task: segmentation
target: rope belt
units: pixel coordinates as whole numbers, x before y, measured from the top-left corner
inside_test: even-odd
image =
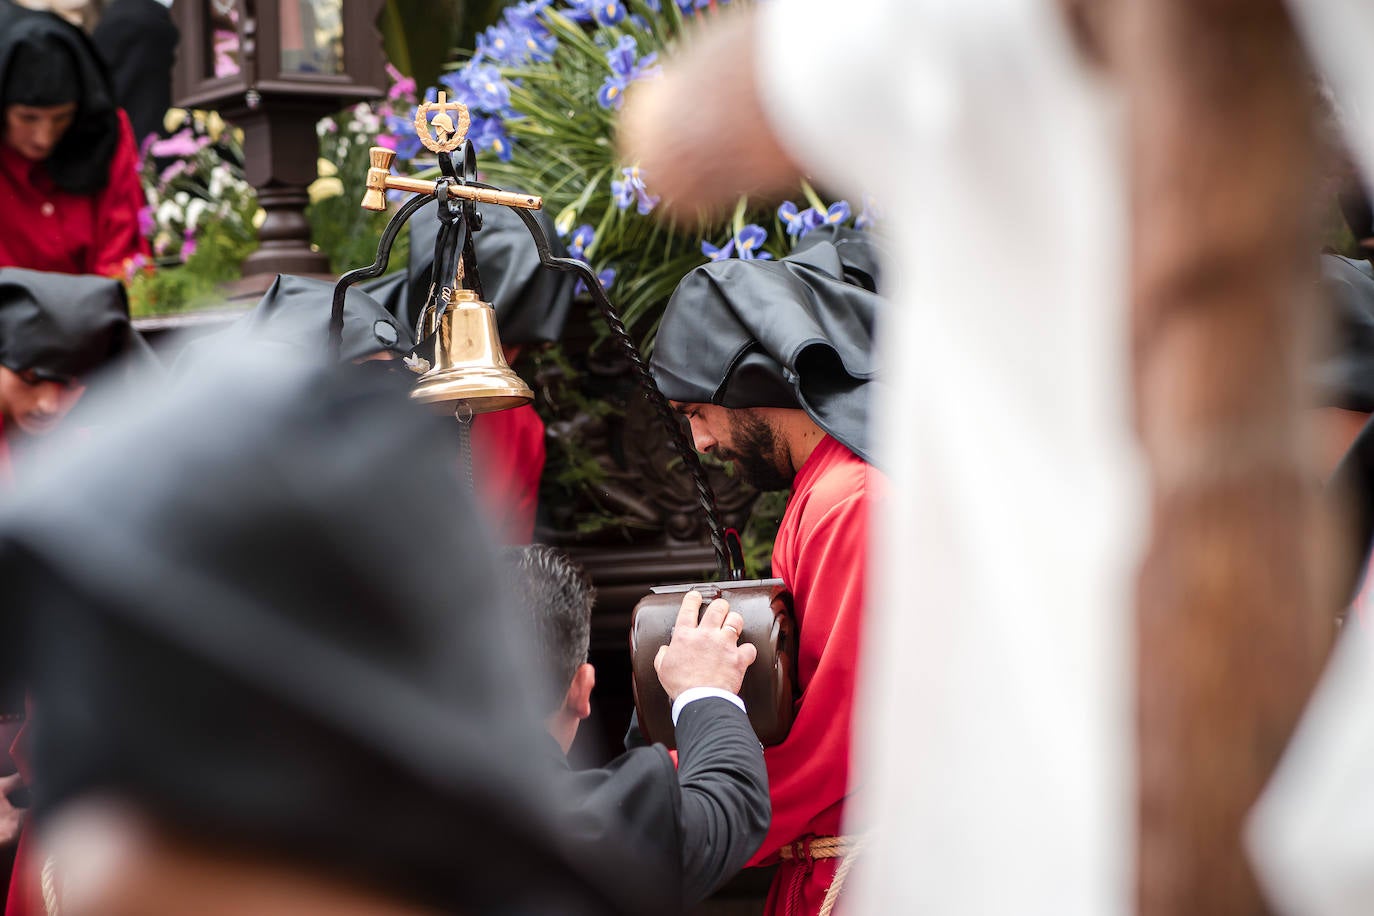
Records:
[[[783,861],[797,861],[805,865],[795,876],[786,909],[787,916],[799,913],[799,901],[802,881],[811,870],[811,863],[816,860],[827,859],[842,859],[828,888],[818,916],[831,916],[854,859],[861,849],[863,836],[813,837],[804,838],[781,848],[778,853]]]
[[[46,916],[60,916],[57,884],[55,876],[55,860],[50,854],[44,860],[40,874],[40,888],[43,900]]]

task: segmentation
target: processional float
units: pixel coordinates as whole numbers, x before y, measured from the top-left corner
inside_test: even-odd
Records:
[[[437,200],[438,231],[431,282],[414,331],[419,344],[411,367],[422,373],[410,397],[452,413],[459,424],[462,448],[471,478],[470,421],[477,414],[519,407],[533,401],[533,392],[509,366],[502,351],[494,307],[484,300],[472,235],[483,228],[479,204],[512,208],[527,228],[545,269],[575,273],[583,281],[618,347],[629,362],[640,391],[662,421],[672,445],[694,483],[716,558],[719,581],[668,585],[653,588],[634,608],[630,633],[634,699],[645,738],[675,747],[669,701],[653,665],[659,647],[668,644],[683,594],[696,589],[706,601],[723,597],[745,619],[740,641],[754,644],[758,658],[745,675],[741,693],[753,728],[764,746],[781,742],[791,726],[796,698],[795,628],[791,597],[779,579],[746,580],[739,534],[722,526],[711,486],[687,432],[654,381],[643,358],[594,271],[582,261],[552,256],[547,237],[530,212],[543,208],[538,195],[500,189],[477,180],[475,148],[466,135],[471,120],[466,106],[439,93],[437,101],[419,105],[414,126],[421,143],[438,157],[440,177],[429,180],[390,174],[396,153],[384,147],[372,147],[363,208],[385,211],[388,190],[411,193],[382,231],[374,264],[345,273],[335,286],[329,344],[336,357],[341,347],[345,298],[348,287],[385,273],[393,244],[405,223],[431,199]]]

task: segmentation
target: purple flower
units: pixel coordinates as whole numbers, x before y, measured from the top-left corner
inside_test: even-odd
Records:
[[[623,104],[623,95],[629,84],[623,79],[615,76],[607,76],[597,94],[597,102],[602,108],[619,110]]]
[[[701,240],[701,248],[702,252],[711,262],[720,261],[732,257],[734,253],[735,242],[733,238],[720,247],[715,246],[705,240]]]
[[[638,49],[636,41],[632,36],[622,36],[614,49],[606,52],[606,60],[612,74],[606,77],[597,95],[597,102],[604,108],[620,108],[623,103],[623,95],[631,82],[643,77],[656,76],[660,69],[656,66],[657,52],[652,52],[639,59],[637,55]]]
[[[637,41],[631,36],[622,36],[615,48],[606,53],[606,60],[613,73],[629,81],[645,76],[657,75],[656,61],[658,53],[654,52],[637,59]]]
[[[558,39],[544,28],[521,31],[519,34],[524,46],[524,54],[527,59],[534,62],[550,62],[558,46]]]
[[[851,215],[851,209],[850,204],[846,201],[841,200],[830,205],[824,217],[825,224],[834,225],[838,225],[843,223],[849,219]]]
[[[746,224],[734,238],[736,251],[739,258],[746,260],[770,260],[772,256],[767,252],[762,250],[762,246],[767,240],[767,231],[757,224]]]
[[[595,240],[595,229],[589,224],[583,224],[574,231],[569,242],[569,253],[572,258],[579,260],[586,261],[585,250]]]
[[[465,68],[467,85],[470,91],[470,96],[475,103],[475,107],[493,112],[499,112],[509,104],[509,87],[495,66],[487,65]]]
[[[789,236],[803,237],[812,230],[824,224],[824,216],[812,207],[798,213],[796,204],[791,201],[785,201],[779,208],[777,212],[779,218],[783,223]]]
[[[378,136],[378,145],[387,146],[395,150],[398,157],[403,160],[412,159],[419,155],[423,145],[415,133],[414,124],[414,110],[409,118],[396,115],[391,115],[386,118],[386,135]]]
[[[597,21],[603,25],[612,25],[617,24],[625,18],[626,12],[625,5],[618,0],[598,0],[594,8],[594,13]]]
[[[139,232],[143,237],[151,237],[156,229],[156,221],[151,206],[145,205],[138,210],[137,216]]]
[[[514,55],[522,44],[509,26],[498,24],[490,27],[476,36],[476,50],[482,56],[503,64],[515,62]]]
[[[525,0],[525,2],[516,3],[506,8],[504,15],[506,22],[513,27],[520,28],[531,31],[537,31],[545,28],[539,14],[550,5],[551,0]]]
[[[612,268],[608,268],[599,272],[597,276],[600,284],[605,291],[609,291],[616,277],[616,271]],[[579,295],[588,292],[585,282],[579,279],[574,289],[574,294]]]
[[[612,180],[611,187],[614,201],[620,210],[626,210],[632,201],[637,201],[637,210],[640,215],[646,215],[652,211],[659,201],[661,197],[648,194],[639,166],[622,168],[623,180]]]
[[[741,228],[739,232],[722,246],[718,247],[704,240],[700,241],[702,253],[712,262],[719,261],[734,257],[744,260],[771,260],[773,255],[761,249],[767,239],[767,231],[757,224],[747,224]]]
[[[569,5],[564,13],[569,19],[580,24],[589,24],[595,20],[598,0],[568,0]]]
[[[678,8],[683,14],[690,13],[695,10],[700,10],[709,7],[710,0],[676,0]]]
[[[189,227],[184,231],[183,238],[183,243],[180,252],[180,256],[183,262],[188,260],[196,254],[197,244],[193,230]]]
[[[493,115],[489,117],[473,116],[468,136],[479,152],[493,150],[501,161],[509,161],[513,153],[513,144],[505,130],[504,123],[500,117]]]
[[[860,214],[855,220],[855,228],[862,229],[870,229],[881,216],[881,213],[874,199],[869,195],[865,194],[863,198],[863,205]]]

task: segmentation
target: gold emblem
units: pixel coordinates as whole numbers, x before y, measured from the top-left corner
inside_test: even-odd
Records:
[[[448,101],[445,92],[439,91],[436,103],[425,102],[418,106],[414,123],[417,136],[425,147],[433,152],[451,152],[457,149],[465,138],[470,125],[469,111],[463,103],[456,101]],[[450,116],[450,112],[457,114],[457,122]],[[430,112],[438,112],[431,121]]]

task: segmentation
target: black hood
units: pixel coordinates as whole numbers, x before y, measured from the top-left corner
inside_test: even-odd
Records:
[[[879,280],[878,253],[868,232],[829,227],[809,233],[790,255],[777,261],[727,259],[697,267],[683,279],[670,299],[656,338],[650,368],[663,395],[675,401],[714,404],[730,408],[780,407],[803,409],[820,427],[866,461],[870,461],[868,407],[875,374],[873,327],[882,302],[876,292]]]
[[[327,352],[329,324],[332,310],[334,283],[291,275],[278,275],[263,297],[251,311],[220,332],[196,338],[182,348],[174,368],[177,374],[194,369],[225,347],[249,344],[279,346],[291,352],[293,358],[309,359]],[[383,305],[357,285],[346,292],[341,359],[348,363],[383,351],[402,359],[415,348],[410,331],[387,311]]]
[[[482,206],[483,228],[474,236],[474,249],[485,300],[494,305],[502,343],[511,346],[551,342],[559,339],[571,308],[575,280],[569,273],[542,268],[531,234],[519,217],[505,206]],[[410,253],[406,272],[391,274],[365,286],[409,327],[414,328],[430,286],[439,224],[436,201],[421,208],[410,220]],[[539,210],[533,213],[548,239],[554,257],[568,256],[548,216]]]
[[[547,781],[543,734],[515,648],[524,637],[495,580],[496,561],[453,460],[452,423],[408,401],[408,379],[248,350],[212,361],[180,385],[136,388],[102,402],[121,422],[86,438],[54,437],[39,472],[0,514],[0,565],[10,623],[28,623],[36,815],[40,820],[68,801],[95,793],[126,799],[177,832],[271,860],[295,864],[450,913],[611,912],[618,889],[591,888],[570,864],[549,816],[556,803]]]
[[[44,379],[66,382],[85,378],[111,360],[127,355],[151,362],[151,351],[131,325],[125,291],[120,282],[102,277],[59,274],[12,268],[0,268],[0,364],[16,372],[30,371]]]
[[[75,194],[93,194],[105,188],[120,134],[117,110],[106,69],[88,37],[81,30],[52,13],[28,10],[8,0],[0,0],[0,96],[6,104],[52,105],[70,101],[78,102],[77,116],[43,166],[59,188]]]

